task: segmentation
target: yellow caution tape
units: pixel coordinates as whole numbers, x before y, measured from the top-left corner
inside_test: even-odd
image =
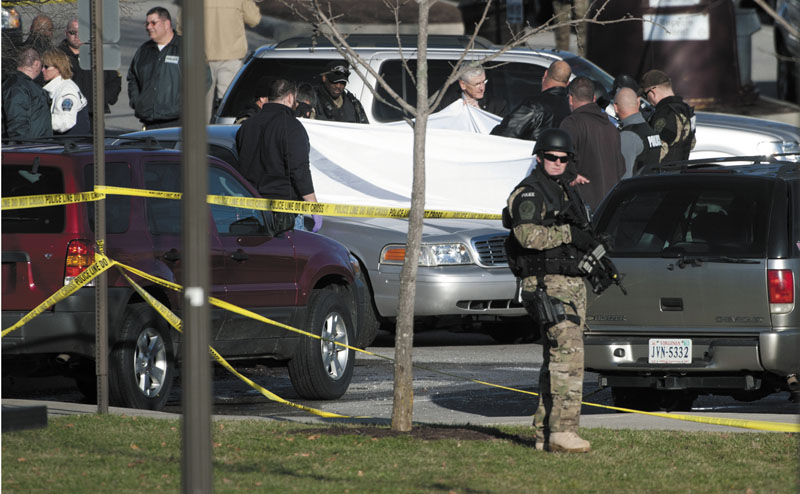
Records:
[[[234,369],[213,347],[209,346],[209,350],[214,359],[221,365],[250,386],[258,391],[264,396],[269,399],[313,414],[321,417],[330,418],[350,418],[350,416],[327,412],[321,410],[291,402],[273,393],[251,380]],[[122,270],[122,266],[119,266],[121,273],[141,297],[147,301],[149,305],[155,309],[168,323],[178,331],[182,333],[182,321],[173,312],[154,297],[143,289],[137,284]]]
[[[15,324],[2,332],[2,337],[23,325],[54,304],[70,295],[109,268],[116,265],[154,283],[176,291],[183,290],[180,285],[151,275],[135,268],[109,259],[101,254],[96,254],[96,262]],[[800,424],[713,417],[703,417],[690,415],[643,411],[586,402],[581,403],[585,405],[624,412],[655,416],[669,419],[766,431],[796,433],[800,432]],[[239,373],[210,346],[210,353],[221,365],[269,399],[325,417],[350,417],[308,407],[290,402],[272,393]],[[320,336],[286,325],[213,297],[209,297],[209,302],[218,307],[306,336],[322,340]],[[181,321],[171,311],[140,287],[123,272],[123,276],[128,280],[137,292],[177,330],[181,332]],[[538,397],[538,393],[469,378],[415,364],[412,367],[478,384]],[[393,358],[381,355],[337,342],[332,343],[365,354],[393,362]]]
[[[64,194],[55,194],[9,197],[2,198],[2,210],[8,210],[54,206],[75,203],[93,201],[99,200],[104,198],[105,194],[96,191],[88,192]]]
[[[96,253],[94,263],[76,277],[71,280],[70,283],[61,288],[14,324],[0,333],[0,337],[4,337],[9,333],[17,329],[36,317],[53,305],[66,298],[84,286],[100,274],[113,266],[115,262],[101,254]]]
[[[252,209],[302,214],[312,214],[330,216],[364,217],[409,218],[410,209],[388,207],[351,205],[256,198],[213,195],[208,195],[206,201],[210,204]],[[125,188],[109,186],[96,186],[95,191],[110,195],[126,195],[151,198],[172,199],[181,199],[181,193]],[[424,217],[431,219],[445,218],[460,219],[482,219],[497,220],[501,219],[501,215],[495,214],[437,210],[424,210]]]

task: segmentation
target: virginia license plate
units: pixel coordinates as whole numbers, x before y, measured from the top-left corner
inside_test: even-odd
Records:
[[[649,344],[648,363],[653,364],[690,364],[692,361],[692,343],[691,339],[650,339]]]

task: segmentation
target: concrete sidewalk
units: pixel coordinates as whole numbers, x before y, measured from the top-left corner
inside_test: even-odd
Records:
[[[581,415],[581,426],[587,428],[687,431],[733,432],[761,432],[753,429],[700,423],[639,414],[615,413],[593,413]],[[3,410],[16,408],[42,406],[46,407],[48,417],[52,418],[80,414],[92,414],[97,412],[97,405],[34,400],[2,399]],[[487,417],[459,412],[454,412],[451,420],[445,421],[429,422],[417,416],[415,423],[435,423],[451,425],[466,424],[487,426],[500,425],[511,425],[526,426],[531,424],[531,417]],[[680,412],[673,415],[686,415],[750,421],[760,421],[796,424],[800,422],[800,415],[723,413]],[[289,422],[306,423],[330,423],[337,422],[386,425],[390,424],[390,419],[379,418],[371,419],[336,419],[320,418],[309,414],[301,417],[291,416],[278,417],[277,419]],[[163,419],[180,420],[183,415],[156,411],[109,407],[109,414]],[[276,417],[269,417],[238,415],[213,415],[211,420],[276,420]]]

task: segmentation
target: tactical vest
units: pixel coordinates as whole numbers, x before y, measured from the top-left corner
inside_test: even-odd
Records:
[[[342,93],[343,101],[342,106],[337,108],[332,99],[323,86],[317,93],[319,101],[317,108],[317,112],[327,120],[334,121],[357,123],[369,123],[362,106],[352,93],[346,90]]]
[[[669,148],[667,153],[661,161],[662,163],[670,161],[688,160],[695,137],[696,126],[694,108],[679,100],[670,102],[665,105],[669,110],[665,113],[669,114],[667,118],[673,118],[673,115],[677,115],[682,127],[689,125],[691,130],[685,138],[679,138],[683,133],[681,128],[675,129],[680,131],[678,142],[674,143],[668,143]],[[658,108],[652,118],[656,119],[659,112]]]
[[[575,247],[570,244],[544,250],[523,248],[512,231],[507,238],[505,245],[509,267],[516,276],[522,278],[533,276],[539,277],[548,274],[559,274],[567,276],[584,276],[583,272],[577,268],[582,255]],[[560,186],[553,180],[543,176],[544,172],[537,167],[532,173],[517,186],[515,190],[522,188],[531,189],[543,198],[546,211],[545,215],[539,224],[546,227],[563,225],[568,223],[559,213],[568,206]],[[504,224],[511,229],[520,224],[518,217],[512,216],[508,225],[504,220]]]
[[[646,165],[656,165],[660,162],[661,142],[659,134],[652,129],[649,124],[643,122],[636,124],[623,126],[622,130],[635,133],[641,140],[643,144],[643,150],[636,158],[634,162],[632,173],[635,176],[640,174]]]

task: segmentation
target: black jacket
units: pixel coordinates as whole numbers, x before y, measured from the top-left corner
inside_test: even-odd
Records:
[[[91,70],[85,70],[80,67],[79,55],[73,53],[65,38],[58,47],[68,56],[73,74],[72,79],[78,86],[82,94],[87,98],[89,113],[93,115],[93,78]],[[104,98],[104,113],[110,113],[110,106],[116,103],[121,90],[121,76],[119,72],[115,70],[103,70],[103,76]]]
[[[10,138],[30,138],[47,137],[53,135],[50,108],[46,91],[25,74],[19,71],[15,72],[7,77],[2,86],[2,136]]]
[[[342,106],[337,108],[332,98],[323,85],[315,87],[317,98],[317,102],[315,108],[317,120],[324,120],[357,123],[369,123],[368,119],[361,103],[353,94],[346,90],[342,93],[343,102]]]
[[[669,96],[658,102],[653,113],[650,117],[649,123],[654,130],[659,133],[662,143],[661,162],[680,160],[686,160],[695,144],[695,133],[696,127],[694,109],[688,105],[678,96]]]
[[[626,170],[625,162],[622,155],[619,131],[609,120],[607,115],[594,103],[588,103],[577,108],[561,122],[560,127],[570,134],[575,150],[574,164],[576,172],[589,179],[590,183],[576,186],[585,201],[593,211],[624,174]]]
[[[551,87],[518,106],[509,114],[492,130],[490,134],[536,141],[542,130],[549,128],[557,128],[563,119],[571,113],[568,102],[567,87]]]
[[[293,110],[280,103],[266,103],[258,113],[244,121],[237,133],[236,140],[239,157],[238,171],[255,186],[264,198],[298,200],[314,191],[309,165],[310,144],[306,130],[294,115]]]
[[[181,37],[174,33],[172,40],[160,51],[153,40],[148,40],[136,52],[131,63],[127,76],[129,103],[137,118],[144,123],[179,119],[181,114],[181,71],[180,67],[181,47]]]

